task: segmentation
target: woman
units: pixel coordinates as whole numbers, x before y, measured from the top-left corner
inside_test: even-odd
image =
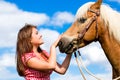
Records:
[[[66,57],[62,64],[57,63],[56,60],[56,47],[61,37],[61,36],[52,44],[50,50],[50,54],[49,54],[44,50],[40,48],[40,44],[41,45],[44,43],[42,39],[42,35],[38,33],[38,31],[36,27],[36,26],[28,24],[26,25],[22,28],[19,30],[17,40],[16,52],[17,64],[17,70],[19,75],[25,77],[26,80],[50,80],[50,73],[51,75],[52,71],[54,71],[60,74],[65,74],[65,73],[68,68],[71,58],[72,54],[66,55]]]

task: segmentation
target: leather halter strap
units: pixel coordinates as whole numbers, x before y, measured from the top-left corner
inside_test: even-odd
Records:
[[[97,16],[101,15],[100,14],[99,10],[98,12],[96,12],[90,9],[87,10],[89,11],[96,14],[96,16],[93,16],[93,17],[87,25],[83,30],[83,31],[80,32],[78,36],[78,40],[80,41],[84,36],[85,34],[88,30],[94,21],[96,21],[96,40],[98,37],[98,24],[96,18],[97,20]]]

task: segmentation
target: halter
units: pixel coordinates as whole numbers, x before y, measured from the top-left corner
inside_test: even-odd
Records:
[[[79,41],[83,38],[85,34],[88,30],[94,21],[96,22],[96,36],[95,41],[97,41],[98,37],[98,25],[97,18],[100,14],[99,10],[98,12],[96,12],[90,9],[87,10],[89,11],[96,14],[94,17],[93,15],[93,17],[87,25],[86,27],[85,25],[85,29],[84,27],[83,31],[80,32],[78,36],[78,41]]]

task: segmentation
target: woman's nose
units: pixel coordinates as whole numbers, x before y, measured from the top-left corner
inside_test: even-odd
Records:
[[[42,34],[39,34],[40,37],[42,37]]]

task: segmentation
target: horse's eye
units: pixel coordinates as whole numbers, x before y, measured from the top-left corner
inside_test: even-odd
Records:
[[[81,23],[83,23],[88,19],[84,18],[80,18],[79,21]]]

